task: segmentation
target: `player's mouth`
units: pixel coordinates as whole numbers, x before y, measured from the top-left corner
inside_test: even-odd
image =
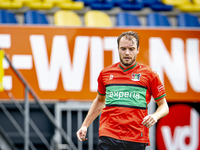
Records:
[[[127,61],[131,60],[131,58],[129,57],[124,57],[124,60]]]

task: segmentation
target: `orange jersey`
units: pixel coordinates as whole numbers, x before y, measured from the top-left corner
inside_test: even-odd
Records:
[[[110,66],[102,70],[98,78],[98,93],[101,95],[106,95],[105,103],[106,105],[102,112],[100,121],[99,136],[106,136],[121,140],[136,142],[145,143],[149,144],[149,129],[141,124],[144,117],[148,115],[148,104],[151,99],[151,95],[157,102],[166,96],[164,87],[159,78],[158,74],[154,71],[148,66],[135,62],[131,67],[125,68],[119,63]]]

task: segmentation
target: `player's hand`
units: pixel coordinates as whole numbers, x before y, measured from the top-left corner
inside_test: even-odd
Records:
[[[153,126],[157,121],[158,120],[156,115],[155,115],[151,114],[153,115],[148,115],[145,117],[143,119],[142,123],[145,127],[149,128]]]
[[[79,140],[79,141],[83,142],[81,141],[85,141],[88,139],[84,137],[86,137],[87,129],[87,127],[83,126],[76,132],[77,136],[77,137]]]

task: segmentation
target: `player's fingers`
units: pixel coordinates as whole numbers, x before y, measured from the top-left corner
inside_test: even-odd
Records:
[[[148,128],[152,127],[155,123],[153,122],[155,121],[152,121],[148,122],[149,123],[145,126]]]
[[[147,120],[142,124],[146,127],[149,128],[153,126],[157,121],[155,117],[151,115],[150,115],[148,119],[149,120]]]
[[[84,137],[86,137],[87,129],[88,128],[84,126],[80,128],[77,132],[78,133],[76,133],[79,141],[85,141],[88,139]]]
[[[145,116],[147,117],[144,117],[142,123],[143,125],[146,124],[146,123],[149,118],[149,116]]]
[[[79,140],[79,141],[83,141],[83,140],[85,137],[86,133],[81,129],[79,129],[76,134],[77,134],[77,136]]]
[[[79,136],[78,139],[81,143],[82,141],[82,140]]]
[[[80,137],[83,142],[85,139],[86,134],[85,136],[85,134],[81,134]]]
[[[87,138],[83,138],[82,141],[87,141]]]
[[[82,140],[80,136],[80,131],[77,131],[76,133],[78,140],[82,142]]]

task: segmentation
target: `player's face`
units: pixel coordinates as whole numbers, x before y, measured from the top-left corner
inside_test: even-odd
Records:
[[[137,48],[137,42],[135,38],[133,36],[132,39],[127,39],[129,38],[122,37],[119,43],[119,47],[118,49],[120,61],[123,66],[126,67],[130,66],[136,61],[137,55],[139,52],[139,48]]]

